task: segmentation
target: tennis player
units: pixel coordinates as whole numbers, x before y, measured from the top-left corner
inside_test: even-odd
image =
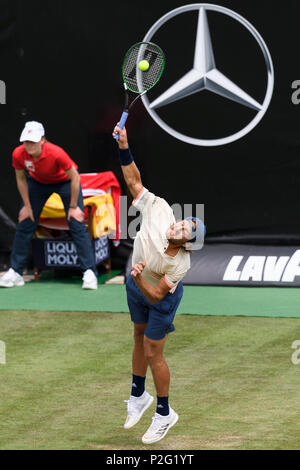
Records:
[[[45,203],[52,193],[58,193],[62,198],[71,234],[77,250],[78,257],[83,274],[83,289],[97,289],[97,273],[91,241],[84,220],[84,206],[79,174],[77,170],[77,166],[63,149],[45,140],[45,133],[43,125],[35,121],[27,122],[20,138],[21,145],[13,151],[13,165],[16,175],[17,186],[23,202],[19,215],[19,223],[17,227],[11,257],[11,268],[0,278],[0,287],[24,286],[24,280],[22,276],[26,263],[31,241],[37,226],[40,215]]]
[[[150,444],[161,440],[178,419],[178,415],[169,405],[170,372],[163,353],[168,333],[175,330],[173,320],[183,294],[182,279],[190,267],[190,250],[203,245],[204,227],[202,220],[191,217],[176,223],[172,209],[165,200],[153,194],[143,187],[139,171],[135,164],[129,147],[125,127],[122,131],[117,125],[113,132],[113,136],[119,133],[119,155],[124,177],[129,190],[134,199],[133,204],[142,214],[142,221],[140,230],[135,238],[133,251],[132,270],[126,284],[128,305],[134,326],[134,345],[132,359],[132,386],[130,398],[127,403],[128,413],[124,428],[129,429],[137,423],[154,399],[145,389],[146,372],[149,364],[157,393],[157,405],[155,414],[151,425],[142,438],[143,443]]]

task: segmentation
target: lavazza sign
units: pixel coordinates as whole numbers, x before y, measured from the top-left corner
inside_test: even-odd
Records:
[[[251,281],[262,282],[271,282],[294,283],[297,277],[300,276],[300,250],[297,250],[293,255],[289,256],[233,256],[228,264],[223,277],[224,282],[232,281],[247,282]]]

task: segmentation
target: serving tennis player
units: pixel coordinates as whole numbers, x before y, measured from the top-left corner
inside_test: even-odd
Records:
[[[146,370],[150,365],[157,396],[157,405],[155,414],[151,425],[142,438],[143,443],[150,444],[161,440],[178,420],[178,415],[169,405],[170,372],[163,353],[168,334],[175,330],[173,320],[183,294],[182,280],[190,267],[190,250],[202,248],[205,228],[201,219],[191,217],[176,223],[172,209],[165,200],[155,195],[143,186],[140,174],[134,161],[128,143],[126,129],[120,129],[118,125],[114,128],[113,135],[119,134],[119,157],[126,184],[134,200],[133,204],[142,214],[141,228],[136,237],[134,243],[131,273],[126,284],[128,306],[134,326],[134,345],[132,359],[132,386],[130,398],[127,402],[128,414],[124,426],[126,430],[136,425],[154,399],[145,389]]]

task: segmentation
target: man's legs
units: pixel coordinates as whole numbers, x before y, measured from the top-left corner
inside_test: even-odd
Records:
[[[44,205],[50,195],[46,185],[37,182],[32,178],[28,178],[28,188],[31,205],[34,217],[34,222],[28,218],[18,224],[15,235],[11,257],[11,265],[12,269],[22,276],[26,263],[30,246],[30,244],[37,226],[40,215]]]
[[[168,398],[170,382],[170,372],[163,354],[164,346],[167,339],[167,335],[161,340],[152,340],[143,335],[147,324],[134,324],[134,344],[132,358],[132,365],[133,381],[131,395],[138,397],[144,393],[145,389],[145,381],[148,365],[150,366],[157,394],[157,412],[165,416],[169,414]]]
[[[144,332],[146,327],[146,323],[144,324],[134,324],[134,344],[132,356],[132,385],[131,396],[140,397],[144,393],[145,389],[146,371],[147,373],[148,364],[146,359],[144,355]]]
[[[173,320],[182,295],[182,286],[180,282],[174,295],[167,297],[154,307],[143,296],[135,284],[131,276],[129,276],[126,283],[127,299],[132,321],[134,322],[134,345],[132,359],[133,379],[138,376],[138,382],[145,377],[148,365],[150,366],[152,373],[157,395],[157,409],[152,423],[150,427],[143,437],[142,441],[149,444],[157,441],[163,438],[171,427],[177,422],[178,416],[176,412],[169,407],[168,400],[170,381],[170,372],[163,353],[168,333],[174,331]]]
[[[144,351],[144,332],[146,327],[146,323],[144,324],[134,324],[134,345],[132,357],[132,371],[134,375],[142,377],[146,376],[148,365],[147,359],[145,358]]]
[[[178,414],[169,406],[168,399],[170,380],[170,374],[168,366],[164,357],[163,352],[167,336],[166,334],[162,340],[155,340],[149,339],[146,335],[144,338],[144,342],[145,356],[151,368],[157,394],[157,407],[152,423],[142,438],[142,442],[146,444],[151,444],[163,439],[171,427],[175,425],[178,420]]]
[[[167,334],[163,339],[159,340],[153,340],[148,338],[144,335],[144,349],[145,357],[151,369],[152,374],[157,394],[157,413],[165,416],[169,414],[169,409],[168,400],[170,381],[170,372],[163,353],[165,344],[167,339]]]
[[[134,324],[134,344],[132,356],[132,386],[130,398],[127,402],[128,404],[128,412],[124,427],[126,429],[133,427],[141,418],[143,414],[153,402],[153,398],[145,389],[145,381],[148,364],[144,354],[144,332],[146,327],[146,323],[144,324]]]
[[[76,247],[81,269],[84,272],[90,269],[97,275],[97,271],[95,263],[95,259],[93,251],[92,243],[89,236],[87,229],[84,222],[78,222],[72,217],[68,222],[73,241]],[[63,202],[66,214],[67,216],[69,209],[71,194],[71,186],[69,181],[64,183],[60,184],[56,191],[61,197]],[[81,187],[78,199],[78,205],[83,212],[84,210],[83,197]]]

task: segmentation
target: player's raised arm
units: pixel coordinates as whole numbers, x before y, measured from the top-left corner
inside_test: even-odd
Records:
[[[131,194],[134,199],[142,192],[143,186],[141,179],[140,173],[133,159],[131,152],[129,148],[126,129],[125,127],[121,130],[117,125],[113,132],[113,136],[119,133],[119,140],[117,141],[119,148],[119,156],[123,174],[126,183],[129,190]]]

